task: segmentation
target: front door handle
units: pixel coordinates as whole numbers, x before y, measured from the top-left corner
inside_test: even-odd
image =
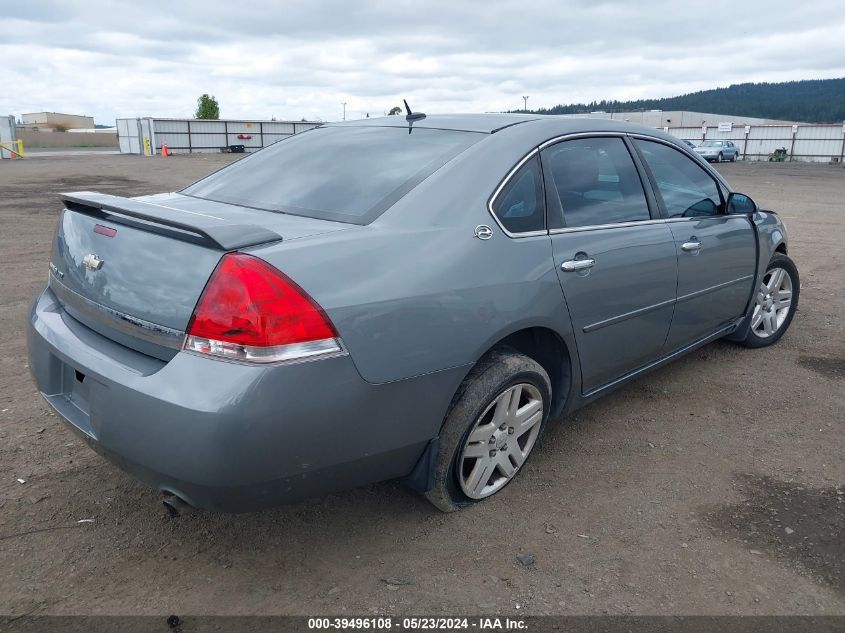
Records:
[[[580,259],[578,260],[574,260],[566,261],[561,264],[561,269],[565,272],[573,272],[592,268],[595,264],[595,259]]]
[[[691,241],[686,242],[682,244],[681,249],[686,252],[696,252],[700,250],[702,246],[700,241],[695,240],[695,238],[691,238]]]

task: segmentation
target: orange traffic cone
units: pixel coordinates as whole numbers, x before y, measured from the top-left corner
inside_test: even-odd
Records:
[[[163,144],[161,148],[161,154],[162,158],[165,158],[171,155],[171,154],[167,146],[167,144]]]

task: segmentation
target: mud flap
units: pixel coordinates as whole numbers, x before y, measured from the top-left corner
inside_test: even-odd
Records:
[[[434,477],[436,460],[439,449],[439,436],[430,440],[411,472],[400,480],[402,484],[413,490],[424,493],[430,491],[434,485]]]
[[[737,342],[742,342],[747,338],[750,328],[751,318],[751,314],[741,318],[734,331],[730,334],[724,337],[726,341]]]

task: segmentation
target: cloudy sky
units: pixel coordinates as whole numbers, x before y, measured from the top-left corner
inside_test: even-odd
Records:
[[[104,0],[23,0],[5,4],[0,14],[0,78],[0,114],[46,111],[92,114],[98,123],[112,124],[116,116],[192,116],[197,96],[206,91],[217,96],[224,118],[340,119],[344,100],[349,118],[380,115],[406,97],[413,107],[429,112],[498,111],[522,107],[521,95],[529,95],[529,108],[598,99],[670,96],[744,81],[774,81],[845,76],[845,11],[841,0],[707,1],[688,9],[686,0],[667,2],[551,0],[368,2],[186,0],[115,2]]]

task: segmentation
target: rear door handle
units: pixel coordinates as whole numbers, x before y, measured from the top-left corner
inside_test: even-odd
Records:
[[[595,264],[595,259],[581,259],[579,260],[574,260],[566,261],[561,264],[561,269],[565,272],[572,272],[592,268]]]
[[[683,243],[681,247],[683,251],[688,252],[695,252],[700,250],[702,245],[700,241],[691,241]]]

